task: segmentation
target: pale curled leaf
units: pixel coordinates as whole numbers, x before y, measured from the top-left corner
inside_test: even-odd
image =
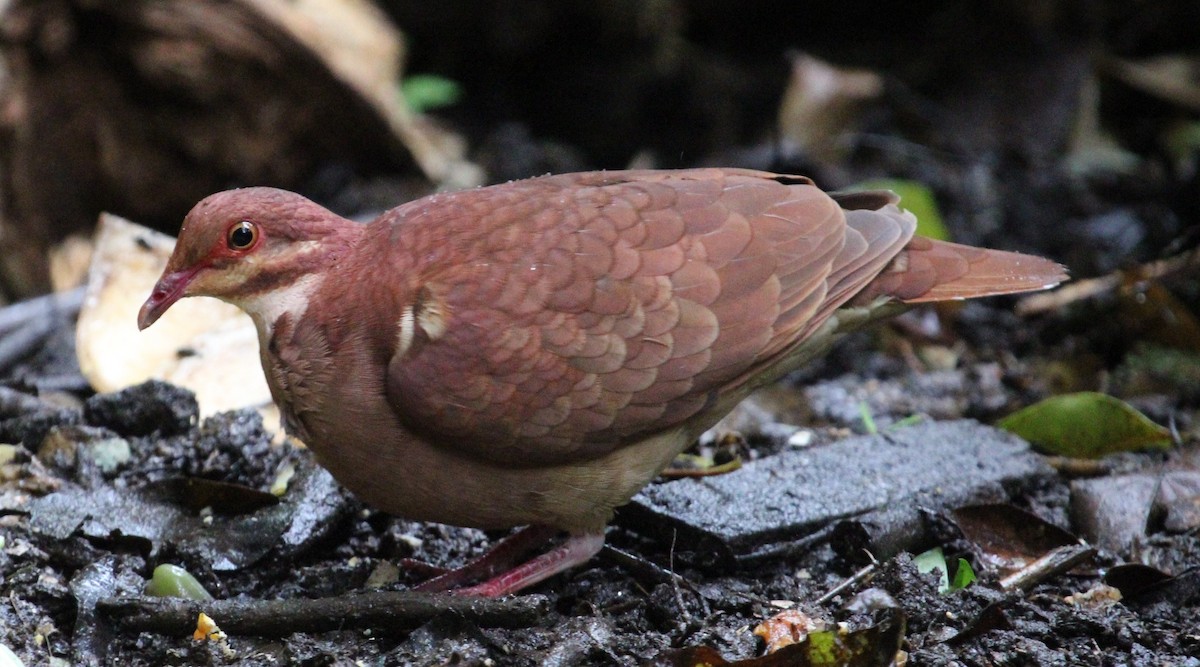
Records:
[[[115,391],[157,377],[195,392],[203,416],[226,410],[270,405],[270,395],[259,359],[257,335],[251,319],[235,307],[210,298],[184,299],[174,305],[154,326],[139,332],[137,328],[137,313],[163,269],[175,242],[169,237],[107,213],[100,218],[85,300],[78,319],[76,347],[81,371],[98,392]],[[278,424],[278,415],[264,417],[268,427]]]
[[[16,654],[4,644],[0,644],[0,667],[24,667],[24,664]]]
[[[939,592],[942,593],[948,591],[950,586],[948,568],[944,554],[941,547],[936,547],[913,557],[913,563],[921,574],[925,574],[936,571],[939,577]]]

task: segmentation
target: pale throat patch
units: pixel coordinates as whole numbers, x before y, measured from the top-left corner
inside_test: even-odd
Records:
[[[289,285],[244,299],[239,306],[252,317],[263,341],[270,340],[276,322],[286,314],[296,321],[307,311],[311,296],[318,290],[322,278],[319,274],[306,274]]]

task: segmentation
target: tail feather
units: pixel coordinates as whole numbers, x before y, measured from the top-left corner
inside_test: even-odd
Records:
[[[876,278],[855,297],[855,303],[866,304],[881,296],[890,297],[905,303],[918,303],[969,298],[1034,291],[1050,288],[1067,279],[1066,268],[1050,260],[1035,256],[1012,252],[979,248],[915,236]]]

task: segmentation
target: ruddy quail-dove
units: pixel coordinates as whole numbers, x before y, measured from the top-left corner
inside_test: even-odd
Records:
[[[475,563],[427,582],[423,587],[494,596],[514,592],[589,559],[601,548],[610,515],[744,397],[826,351],[840,335],[917,303],[1046,289],[1065,279],[1063,267],[1038,257],[914,237],[915,220],[890,192],[825,193],[803,177],[736,169],[613,171],[556,175],[425,197],[390,210],[366,225],[349,221],[294,193],[265,187],[233,190],[206,197],[187,215],[168,266],[139,313],[139,328],[147,328],[181,297],[205,295],[225,300],[250,313],[258,331],[263,367],[288,431],[303,440],[335,478],[371,506],[408,518],[484,528],[527,526]],[[561,530],[566,541],[520,564],[531,547],[544,545]]]

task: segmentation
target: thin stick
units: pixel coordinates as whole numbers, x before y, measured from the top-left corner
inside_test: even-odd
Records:
[[[1193,251],[1165,259],[1114,272],[1107,275],[1073,282],[1051,292],[1034,294],[1023,298],[1017,303],[1015,310],[1018,315],[1025,316],[1055,310],[1072,303],[1112,291],[1131,280],[1140,281],[1156,279],[1191,268],[1200,266],[1200,251]]]
[[[59,312],[67,316],[73,316],[80,310],[84,297],[84,287],[79,287],[60,293],[49,294],[22,301],[0,308],[0,332],[4,332],[32,321],[42,319],[55,312]]]
[[[1067,545],[1052,550],[1020,570],[1000,580],[999,585],[1003,591],[1028,591],[1041,582],[1071,569],[1094,556],[1096,552],[1091,545],[1083,544],[1079,545]]]

